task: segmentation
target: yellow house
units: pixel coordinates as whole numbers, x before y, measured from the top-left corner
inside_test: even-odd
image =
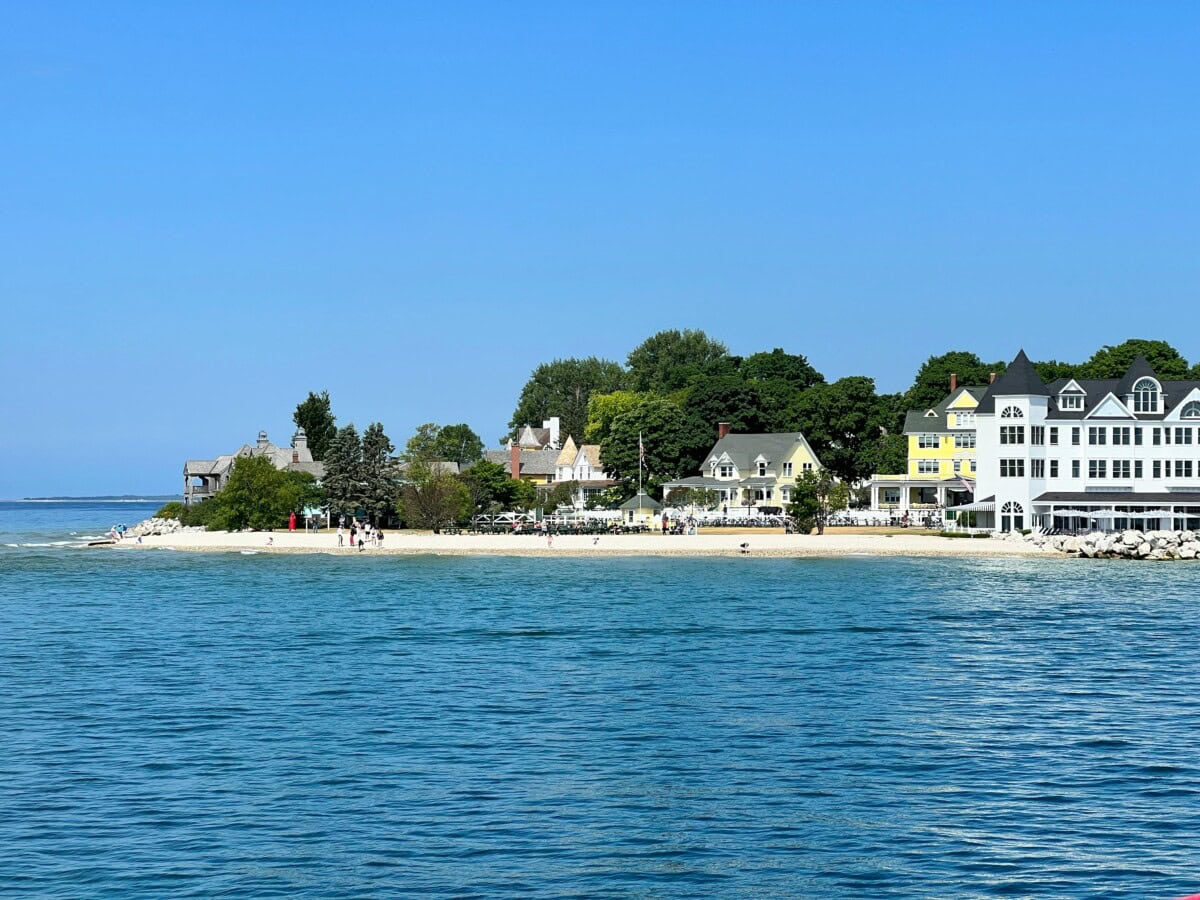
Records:
[[[721,424],[718,430],[718,439],[701,466],[701,475],[666,483],[663,487],[669,503],[671,491],[680,488],[699,488],[714,491],[724,513],[731,515],[752,515],[758,512],[782,510],[792,501],[792,491],[797,479],[805,472],[818,470],[822,467],[814,451],[801,433],[747,434],[730,433],[727,425]]]
[[[968,502],[972,499],[976,474],[976,445],[975,410],[987,387],[958,386],[952,381],[952,390],[940,403],[929,409],[907,412],[904,432],[907,437],[907,471],[901,475],[875,475],[870,483],[873,509],[904,511],[912,509],[925,510]]]

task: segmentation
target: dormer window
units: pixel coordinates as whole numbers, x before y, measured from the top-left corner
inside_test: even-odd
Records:
[[[1061,394],[1059,397],[1059,406],[1061,410],[1068,411],[1074,410],[1078,411],[1083,409],[1083,396],[1078,394]]]
[[[1158,384],[1153,378],[1142,378],[1136,382],[1133,389],[1134,393],[1134,413],[1154,413],[1159,411],[1159,397],[1160,393]]]
[[[1200,401],[1194,400],[1186,404],[1181,411],[1180,416],[1183,419],[1200,419]]]
[[[1020,419],[1024,418],[1024,414],[1022,410],[1015,406],[1008,406],[1001,412],[1001,418],[1010,419]]]
[[[767,473],[767,463],[763,462],[759,462],[757,465],[757,473],[759,477],[765,477]]]
[[[937,413],[932,409],[928,409],[924,415],[927,418],[932,418],[937,417]]]
[[[726,479],[734,477],[734,467],[730,464],[722,464],[718,466],[718,478]]]

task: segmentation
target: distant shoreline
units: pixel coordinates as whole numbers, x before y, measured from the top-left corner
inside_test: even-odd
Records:
[[[50,503],[65,502],[124,503],[164,503],[181,500],[180,496],[148,496],[123,495],[119,496],[87,496],[77,497],[67,496],[29,497],[5,499],[0,499],[0,502],[9,503]]]

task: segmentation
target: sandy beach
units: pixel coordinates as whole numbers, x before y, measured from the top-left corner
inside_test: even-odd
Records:
[[[338,548],[336,533],[276,532],[188,532],[144,537],[141,544],[130,538],[114,546],[117,550],[166,548],[190,551],[284,553],[327,553],[358,556],[401,555],[596,556],[744,556],[740,544],[747,543],[750,557],[925,556],[968,557],[1031,556],[1066,558],[1059,554],[1043,551],[1028,543],[986,539],[954,539],[925,534],[863,534],[787,535],[780,533],[702,534],[678,536],[646,535],[556,536],[551,547],[544,537],[520,535],[450,535],[403,531],[387,532],[383,549]]]

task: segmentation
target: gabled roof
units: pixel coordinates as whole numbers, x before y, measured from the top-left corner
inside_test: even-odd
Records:
[[[963,386],[950,393],[933,408],[934,416],[928,416],[927,411],[917,410],[910,411],[906,414],[904,434],[933,433],[955,433],[960,429],[950,429],[948,425],[948,415],[952,412],[956,414],[975,412],[977,407],[951,409],[951,405],[966,392],[979,401],[988,389],[984,386]]]
[[[635,511],[645,509],[658,510],[662,510],[662,504],[657,501],[648,495],[643,494],[637,494],[620,505],[619,509],[628,511],[633,510]]]
[[[719,439],[703,460],[702,471],[708,470],[710,459],[726,456],[744,477],[749,474],[755,459],[761,455],[767,459],[772,466],[778,466],[792,455],[798,443],[803,445],[818,464],[817,456],[802,434],[798,432],[783,433],[739,434],[731,433]]]
[[[557,461],[560,451],[553,449],[522,449],[520,451],[520,476],[543,476],[555,474]],[[511,452],[507,449],[501,450],[487,450],[484,457],[487,461],[503,465],[507,469],[511,464]]]
[[[556,460],[557,466],[573,466],[576,460],[578,453],[578,449],[571,436],[568,436]]]
[[[995,414],[995,396],[1050,396],[1050,391],[1037,373],[1027,356],[1022,348],[1005,371],[988,388],[977,409],[978,414]]]

